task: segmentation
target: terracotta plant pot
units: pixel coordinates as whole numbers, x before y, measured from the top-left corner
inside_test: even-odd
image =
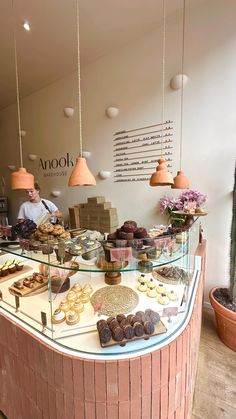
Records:
[[[209,293],[210,302],[215,312],[215,316],[216,318],[218,335],[222,342],[231,349],[236,352],[236,313],[226,308],[216,301],[214,297],[214,291],[218,288],[213,288]]]

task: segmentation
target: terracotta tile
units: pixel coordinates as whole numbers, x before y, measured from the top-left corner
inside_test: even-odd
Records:
[[[85,402],[80,400],[76,398],[74,398],[74,405],[75,415],[75,419],[85,419]]]
[[[98,402],[100,403],[96,403],[96,419],[105,419],[107,418],[106,407],[106,403],[102,403]]]
[[[80,359],[73,358],[72,363],[73,375],[74,395],[77,399],[84,402],[84,376],[83,361]]]
[[[130,399],[133,400],[139,400],[141,396],[141,364],[139,356],[138,358],[134,358],[130,359]]]
[[[63,372],[64,392],[69,395],[73,394],[73,375],[72,364],[72,360],[70,357],[66,356],[63,355]]]
[[[118,403],[119,394],[118,393],[118,381],[117,366],[117,362],[115,361],[107,361],[106,364],[106,384],[107,402],[114,403]]]
[[[151,394],[147,395],[142,395],[142,419],[150,419],[151,415]]]
[[[64,396],[63,392],[59,391],[56,390],[56,410],[57,414],[56,418],[59,419],[65,419],[65,417]]]
[[[54,378],[54,384],[57,390],[62,390],[64,386],[63,373],[63,358],[61,354],[57,352],[54,352],[53,360]]]
[[[118,363],[118,373],[119,393],[119,401],[123,402],[124,401],[129,401],[130,389],[130,374],[129,369],[130,367],[129,360],[119,360]]]
[[[161,348],[161,386],[165,386],[168,385],[169,373],[169,348],[168,346]]]
[[[94,419],[96,418],[95,411],[95,402],[91,402],[87,401],[85,403],[85,418],[88,419]]]
[[[160,382],[160,350],[158,351],[156,351],[151,354],[151,360],[152,364],[151,368],[152,374],[152,392],[156,392],[160,387],[161,383]]]
[[[128,401],[121,401],[120,403],[119,401],[118,411],[118,415],[119,419],[129,419],[130,417],[130,402]]]
[[[175,398],[176,382],[176,378],[174,378],[170,381],[169,382],[169,388],[168,405],[168,415],[171,415],[175,410]]]
[[[161,412],[160,419],[167,419],[168,411],[168,398],[169,400],[168,386],[162,386],[161,389]]]
[[[95,376],[95,396],[96,402],[105,403],[106,401],[106,371],[105,362],[101,362],[95,361],[95,372],[94,370]]]
[[[49,418],[52,419],[56,418],[57,411],[56,402],[56,392],[55,388],[54,388],[49,385],[48,385],[49,403]]]
[[[95,378],[94,365],[94,361],[88,360],[84,360],[84,388],[85,400],[88,401],[94,402],[95,400]]]
[[[142,396],[149,395],[151,394],[151,380],[152,376],[151,365],[151,355],[149,354],[141,357],[141,367],[142,383],[141,392]]]
[[[114,404],[107,403],[107,418],[116,419],[118,419],[119,411],[118,407],[118,403]]]
[[[74,402],[72,394],[64,393],[64,402],[65,418],[75,419],[74,418]]]
[[[142,419],[141,399],[141,397],[140,396],[138,399],[135,399],[131,400],[130,405],[130,419]]]

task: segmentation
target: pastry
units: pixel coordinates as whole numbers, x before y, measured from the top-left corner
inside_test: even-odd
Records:
[[[134,233],[137,229],[137,223],[134,221],[132,221],[128,220],[127,222],[126,220],[121,228],[122,231],[128,233]]]
[[[151,335],[154,331],[155,328],[153,323],[149,321],[146,321],[144,324],[144,332],[149,335]]]
[[[141,274],[139,278],[138,277],[138,282],[146,283],[147,281],[146,277],[145,279],[145,274]]]
[[[111,322],[111,321],[116,319],[115,318],[114,316],[110,316],[109,318],[108,316],[107,323],[109,326]]]
[[[65,320],[66,316],[64,311],[63,311],[59,308],[55,310],[52,317],[52,322],[53,324],[57,324],[61,323]]]
[[[123,314],[118,314],[116,317],[116,318],[119,323],[124,319],[126,319],[126,316]]]
[[[131,339],[133,338],[135,334],[134,329],[131,325],[127,324],[129,325],[125,325],[123,328],[124,336],[126,339]]]
[[[147,285],[149,289],[154,289],[156,286],[153,280],[153,278],[151,278],[150,281],[147,282]]]
[[[156,287],[156,292],[157,290],[158,294],[161,294],[166,292],[166,289],[164,285],[162,284],[158,284]]]
[[[54,230],[54,226],[50,223],[44,223],[40,225],[39,224],[38,230],[43,233],[45,234],[50,233]]]
[[[81,299],[77,299],[74,304],[73,307],[74,310],[78,313],[80,313],[84,311],[84,306],[80,300]]]
[[[80,301],[83,303],[86,303],[90,301],[90,294],[88,293],[82,293],[80,297]]]
[[[157,302],[163,305],[167,305],[169,302],[169,300],[166,294],[164,293],[160,295],[159,295],[157,299]]]
[[[8,267],[9,273],[12,274],[10,273],[15,273],[16,271],[16,267],[14,263],[12,265],[11,263]]]
[[[16,266],[17,271],[18,271],[22,270],[24,266],[24,262],[17,262],[15,266]]]
[[[137,228],[134,233],[134,237],[138,239],[143,239],[141,238],[147,237],[147,230],[145,228],[139,227],[141,228]]]
[[[4,266],[1,270],[1,276],[5,276],[8,275],[9,271],[8,270],[8,266]]]
[[[134,315],[133,314],[129,314],[127,317],[127,321],[131,324],[131,319],[132,319]]]
[[[112,336],[115,341],[122,341],[124,337],[124,333],[123,329],[119,326],[117,326],[112,329]]]
[[[18,289],[21,290],[24,288],[24,287],[21,282],[22,281],[17,281],[13,283],[13,286]]]
[[[178,297],[176,293],[172,290],[168,293],[167,294],[167,295],[170,301],[177,301],[178,299]]]
[[[64,233],[65,231],[63,227],[60,225],[58,224],[54,226],[53,227],[52,231],[51,231],[54,236],[58,236]]]
[[[125,325],[130,324],[128,320],[127,319],[126,317],[125,319],[123,319],[120,323],[120,325],[123,329]]]
[[[83,292],[84,295],[86,293],[91,294],[93,291],[93,289],[91,285],[92,284],[86,283],[83,288],[82,292]]]
[[[69,311],[71,306],[71,305],[65,297],[61,302],[60,305],[61,311],[62,309],[65,313]]]
[[[147,284],[143,282],[139,284],[141,285],[138,286],[138,290],[142,292],[146,292],[148,288],[147,289]]]
[[[144,333],[144,327],[140,322],[136,322],[133,327],[134,327],[134,329],[135,335],[139,337],[143,335]]]
[[[79,283],[75,283],[73,287],[72,286],[72,291],[76,292],[77,296],[81,295],[82,291],[82,287],[81,286]]]
[[[98,321],[97,324],[97,330],[99,331],[106,327],[107,328],[108,326],[107,321],[103,319],[102,319]]]
[[[154,287],[153,289],[149,289],[147,292],[147,296],[151,298],[153,298],[157,297],[158,294],[157,293]]]
[[[145,313],[143,311],[139,311],[137,312],[136,313],[136,317],[137,317],[139,322],[143,324],[145,320]]]
[[[130,320],[130,324],[133,326],[135,323],[139,321],[139,319],[136,315],[132,315],[131,319]]]
[[[111,330],[107,327],[102,328],[99,332],[99,334],[100,342],[104,344],[109,342],[112,336]]]
[[[77,298],[77,296],[76,292],[75,292],[71,290],[67,295],[67,299],[70,304],[71,302],[71,304],[75,302]]]
[[[115,327],[120,326],[118,321],[116,319],[112,320],[109,324],[109,327],[112,331]]]
[[[156,312],[152,310],[151,311],[149,315],[150,320],[154,325],[159,323],[160,319],[160,315]]]
[[[75,312],[77,311],[71,310],[66,313],[66,323],[69,325],[74,325],[78,323],[80,319],[79,314]]]

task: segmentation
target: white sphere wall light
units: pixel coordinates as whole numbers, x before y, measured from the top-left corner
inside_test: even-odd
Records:
[[[37,159],[37,155],[33,154],[28,154],[28,159],[32,161],[35,161]]]
[[[173,90],[177,90],[181,89],[182,85],[182,75],[183,77],[183,86],[184,86],[188,83],[189,79],[189,77],[185,74],[177,74],[173,76],[170,81],[170,86]]]
[[[11,171],[15,171],[16,170],[16,166],[14,165],[8,165],[8,169]]]
[[[25,137],[26,135],[26,130],[22,129],[21,128],[20,135],[21,133],[21,137]]]
[[[106,108],[106,113],[107,117],[112,119],[113,118],[117,117],[119,113],[120,109],[119,111],[119,108],[111,106],[111,107]]]
[[[82,157],[86,158],[86,159],[91,157],[91,152],[89,151],[84,151],[86,150],[82,151]]]
[[[59,197],[61,195],[61,191],[57,190],[53,190],[52,192],[51,190],[51,195],[54,197]]]
[[[101,170],[99,173],[100,178],[105,179],[109,178],[111,176],[111,172],[106,170]]]
[[[74,108],[70,107],[65,107],[64,110],[65,117],[66,116],[69,118],[73,116],[74,114]]]

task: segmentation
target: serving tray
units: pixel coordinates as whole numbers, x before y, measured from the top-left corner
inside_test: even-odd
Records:
[[[9,286],[9,291],[15,295],[22,297],[26,296],[27,295],[37,293],[35,292],[46,286],[48,282],[48,278],[47,277],[43,277],[43,281],[42,283],[34,282],[34,286],[33,288],[29,288],[25,286],[24,287],[23,289],[19,289],[15,287],[14,288],[14,283],[10,288]],[[23,285],[24,280],[28,278],[26,277],[25,277],[18,281]]]
[[[2,283],[10,279],[14,279],[15,278],[23,273],[29,272],[30,271],[34,269],[31,266],[25,265],[24,264],[23,269],[22,269],[13,273],[10,273],[5,276],[1,277],[0,278],[0,283]]]

